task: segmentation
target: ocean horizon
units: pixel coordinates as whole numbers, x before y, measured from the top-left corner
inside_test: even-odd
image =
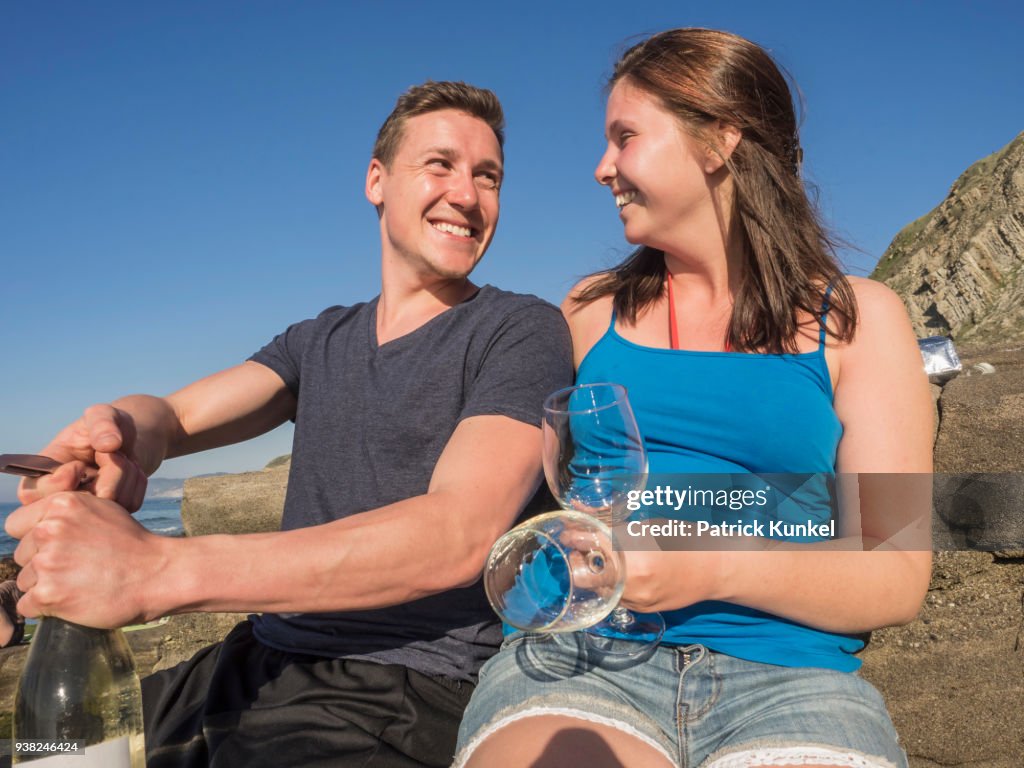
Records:
[[[180,514],[181,498],[160,498],[158,499],[148,499],[134,516],[147,530],[161,535],[174,536],[183,535],[184,531]],[[15,502],[0,502],[0,557],[12,557],[18,542],[6,534],[3,527],[8,516],[21,505]]]

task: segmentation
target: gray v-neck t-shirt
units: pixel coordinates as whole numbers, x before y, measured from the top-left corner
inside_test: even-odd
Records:
[[[316,526],[426,493],[436,463],[459,421],[477,415],[501,415],[539,427],[545,395],[572,383],[571,343],[565,322],[556,307],[537,298],[483,286],[473,297],[433,318],[415,331],[379,346],[376,339],[377,299],[352,307],[331,307],[314,319],[294,324],[251,358],[278,373],[297,399],[293,453],[282,530]],[[429,675],[473,681],[480,666],[501,644],[501,630],[479,583],[385,609],[315,614],[265,614],[254,619],[256,637],[267,645],[285,651],[332,657],[360,658],[403,665]]]

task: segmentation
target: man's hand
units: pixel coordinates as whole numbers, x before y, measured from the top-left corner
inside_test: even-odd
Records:
[[[10,536],[21,539],[13,557],[22,567],[17,586],[26,593],[18,603],[18,611],[28,617],[51,615],[88,626],[108,628],[149,620],[162,614],[146,601],[160,584],[161,572],[166,565],[168,540],[148,532],[119,505],[86,493],[58,493],[17,509],[7,520],[6,529]]]
[[[165,398],[146,395],[132,395],[86,409],[82,417],[68,426],[40,453],[72,467],[47,477],[22,482],[18,494],[23,504],[31,504],[51,494],[65,491],[86,490],[98,497],[113,500],[132,513],[142,505],[147,479],[166,459],[243,441],[261,434],[295,416],[296,400],[278,374],[263,365],[247,362],[197,381]]]
[[[124,411],[110,405],[95,405],[85,410],[82,417],[63,429],[41,453],[63,463],[62,467],[50,475],[37,478],[23,480],[18,491],[19,500],[24,504],[31,504],[47,496],[64,491],[86,490],[100,498],[114,500],[130,512],[138,510],[142,505],[147,482],[146,474],[135,457],[136,429],[132,417]]]

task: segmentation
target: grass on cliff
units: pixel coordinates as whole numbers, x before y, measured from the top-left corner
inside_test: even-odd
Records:
[[[946,200],[945,199],[932,209],[902,228],[896,235],[869,276],[872,279],[884,282],[899,270],[914,248],[919,237]]]
[[[930,211],[909,224],[899,231],[879,261],[869,277],[882,282],[899,270],[909,253],[911,246],[927,225],[938,208],[937,206]]]
[[[1003,148],[977,161],[965,170],[952,186],[951,191],[961,192],[970,186],[972,182],[978,179],[989,177],[999,161],[1019,148],[1024,144],[1024,131]]]
[[[1006,156],[1024,147],[1024,131],[1003,148],[977,161],[967,168],[953,183],[948,194],[941,203],[926,214],[913,221],[898,232],[870,275],[873,279],[885,282],[897,272],[902,266],[919,236],[941,206],[954,198],[959,198],[977,183],[992,176],[995,166]],[[956,218],[960,211],[957,207],[958,200],[953,200],[953,208],[948,214]]]

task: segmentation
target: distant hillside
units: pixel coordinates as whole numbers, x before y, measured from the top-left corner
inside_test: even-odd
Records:
[[[905,227],[893,240],[871,276],[888,284],[905,300],[918,336],[950,334],[958,341],[973,346],[1024,341],[1024,132],[1001,150],[973,164],[953,184],[945,200],[938,207]]]
[[[181,498],[183,491],[184,479],[176,478],[163,478],[151,477],[148,481],[145,498],[150,499]]]
[[[148,481],[145,499],[182,499],[183,493],[185,478],[170,478],[150,477]],[[211,474],[200,475],[197,477],[211,477],[224,475],[228,473],[209,473]]]

